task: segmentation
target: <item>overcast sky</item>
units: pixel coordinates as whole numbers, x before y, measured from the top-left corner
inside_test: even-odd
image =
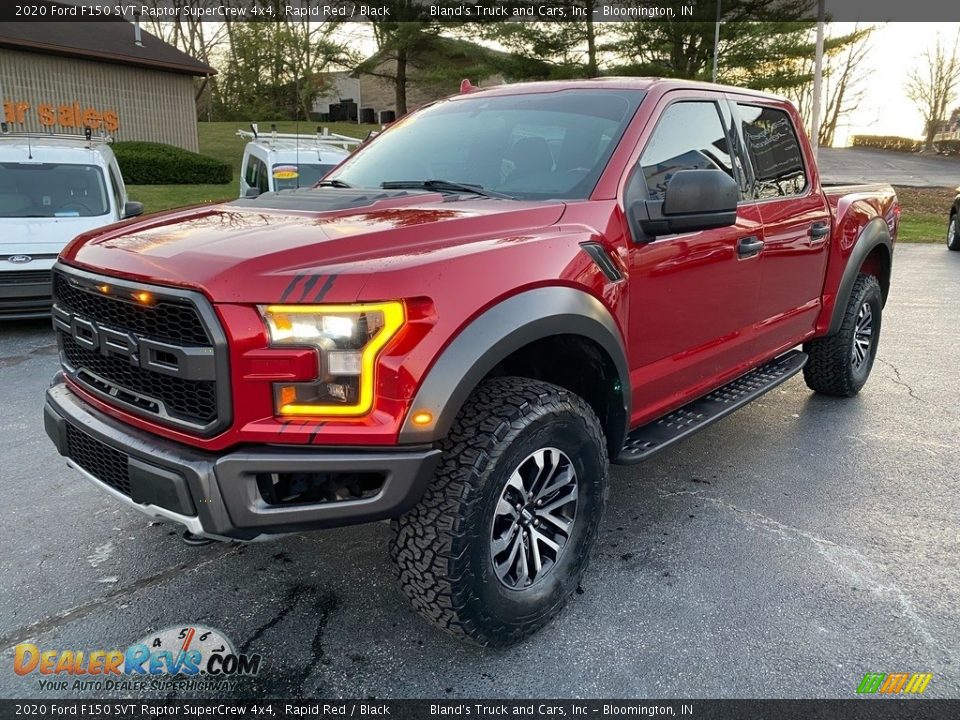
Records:
[[[951,43],[960,28],[960,23],[889,23],[877,26],[870,39],[870,51],[864,61],[862,86],[865,91],[863,100],[838,133],[837,144],[844,144],[848,135],[861,134],[896,135],[917,138],[922,137],[923,123],[920,113],[906,95],[905,88],[909,72],[921,63],[921,55],[926,48],[934,44],[938,32]],[[853,24],[835,23],[831,33],[840,34],[852,30]],[[955,100],[953,107],[960,105],[960,100]]]

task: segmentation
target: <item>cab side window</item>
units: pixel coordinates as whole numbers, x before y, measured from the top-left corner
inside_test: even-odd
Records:
[[[736,178],[730,153],[728,138],[716,103],[712,101],[681,101],[668,106],[664,111],[640,158],[640,162],[646,182],[650,200],[663,200],[668,182],[677,171],[687,169],[719,169]]]
[[[264,161],[252,155],[248,155],[246,167],[244,174],[244,181],[249,188],[256,188],[261,193],[269,191],[269,180],[268,169]]]
[[[261,193],[269,192],[269,172],[265,163],[261,160],[257,159],[258,166],[257,175],[257,181],[256,185]]]
[[[737,103],[744,140],[754,175],[752,198],[760,200],[801,194],[807,189],[808,181],[801,149],[790,116],[781,109]]]
[[[114,199],[116,210],[119,216],[123,217],[125,211],[122,186],[112,164],[108,168],[108,172],[111,188],[111,192]]]

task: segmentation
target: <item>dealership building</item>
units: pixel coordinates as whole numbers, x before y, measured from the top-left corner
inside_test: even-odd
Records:
[[[171,144],[197,152],[198,146],[195,96],[215,70],[126,21],[104,22],[45,22],[5,23],[0,26],[0,117],[12,131],[79,133],[89,126],[97,133],[102,129],[118,140],[144,140]]]

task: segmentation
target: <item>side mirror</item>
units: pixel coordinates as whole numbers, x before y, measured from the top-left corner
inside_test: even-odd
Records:
[[[663,201],[654,200],[636,201],[630,205],[631,218],[647,236],[653,238],[659,235],[697,231],[730,226],[736,222],[739,193],[738,183],[729,175],[720,169],[687,169],[676,172],[668,182]]]
[[[142,215],[144,211],[144,206],[142,202],[134,201],[126,201],[123,212],[123,219],[131,218]]]
[[[247,198],[251,199],[256,198],[261,194],[259,188],[255,187],[251,187],[246,190],[244,194],[244,198]]]

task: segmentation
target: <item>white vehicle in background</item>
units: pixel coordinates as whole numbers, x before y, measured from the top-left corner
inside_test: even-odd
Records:
[[[89,131],[84,135],[66,135],[35,133],[12,133],[4,122],[0,127],[0,319],[21,319],[49,316],[51,303],[51,269],[60,251],[77,235],[143,212],[142,203],[128,201],[122,177],[107,136],[95,137]]]
[[[244,152],[240,177],[240,197],[255,197],[261,193],[312,186],[350,155],[351,150],[361,144],[361,140],[347,136],[330,133],[328,129],[318,127],[316,135],[278,133],[274,124],[270,133],[260,134],[256,123],[251,123],[251,131],[238,130],[236,134],[240,137],[248,140]]]

